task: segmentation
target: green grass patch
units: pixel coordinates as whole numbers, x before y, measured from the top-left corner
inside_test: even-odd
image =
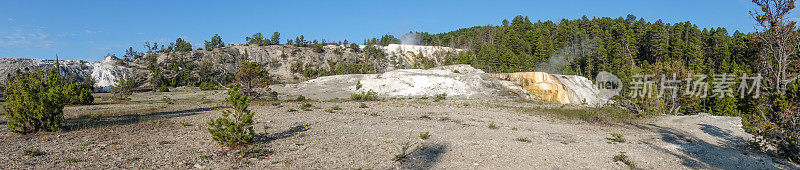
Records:
[[[599,107],[595,108],[581,107],[557,107],[537,106],[532,107],[518,107],[521,113],[536,115],[553,116],[562,119],[582,120],[587,122],[604,124],[627,123],[633,123],[641,119],[638,115],[628,110],[621,108],[610,106]]]

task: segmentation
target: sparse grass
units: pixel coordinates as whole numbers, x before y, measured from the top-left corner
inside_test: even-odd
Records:
[[[360,103],[359,106],[359,108],[368,108],[368,106],[364,103]]]
[[[430,119],[432,118],[427,115],[423,115],[419,117],[421,118],[419,119]]]
[[[519,129],[516,127],[514,127],[510,130],[517,131]]]
[[[45,155],[46,153],[36,148],[25,148],[23,152],[23,155],[28,156],[38,156]]]
[[[312,110],[313,105],[307,102],[305,102],[301,105],[300,109],[301,107],[301,110],[306,111],[312,111],[313,109]]]
[[[335,113],[336,110],[342,110],[342,108],[338,106],[333,106],[332,108],[324,110],[327,112],[331,113]]]
[[[496,126],[494,122],[491,122],[488,126],[489,129],[496,130],[500,128]]]
[[[184,121],[180,121],[179,123],[183,126],[186,127],[191,126],[193,125],[189,123]]]
[[[520,137],[513,140],[526,143],[530,143],[533,141],[525,137]]]
[[[445,100],[447,95],[446,93],[441,93],[443,94],[438,94],[434,96],[434,102],[438,102],[442,100]]]
[[[294,100],[297,102],[301,102],[306,101],[306,97],[302,95],[298,95],[298,97]]]
[[[427,132],[424,132],[419,134],[419,138],[422,140],[426,140],[430,138],[429,132],[425,131]]]
[[[622,134],[616,133],[612,133],[610,134],[613,138],[613,141],[620,143],[622,143],[626,142],[626,140]]]
[[[613,159],[614,162],[620,161],[627,165],[632,169],[635,169],[636,165],[635,164],[630,158],[630,157],[625,154],[625,152],[620,152],[620,153],[614,156]]]
[[[294,112],[299,111],[293,108],[290,108],[286,111],[289,112]]]
[[[69,158],[65,160],[68,162],[72,163],[76,163],[82,161],[76,158]]]
[[[102,113],[92,112],[88,112],[90,113],[82,113],[78,115],[78,119],[86,119],[88,123],[89,122],[94,122],[98,120],[102,115]]]
[[[95,142],[83,142],[79,143],[80,146],[84,147],[94,143]]]
[[[390,136],[390,140],[395,148],[396,154],[392,157],[392,161],[401,162],[405,160],[408,156],[408,150],[412,147],[411,142],[406,141],[406,142],[401,143],[400,146],[399,146],[393,142],[393,141]]]
[[[392,161],[401,162],[405,161],[408,157],[410,153],[409,154],[409,149],[413,146],[417,144],[416,142],[414,143],[408,141],[400,143],[400,145],[396,144],[393,138],[390,136],[389,138],[389,142],[393,145],[396,152],[395,153],[392,158]],[[430,136],[429,132],[424,132],[419,134],[418,138],[420,139],[418,149],[423,150],[425,145],[424,144],[425,140],[429,139],[431,137]],[[411,138],[411,136],[408,137]]]
[[[133,157],[131,158],[127,158],[126,161],[129,162],[134,162],[142,159],[139,157]]]
[[[167,96],[163,96],[162,98],[162,102],[166,103],[167,104],[171,104],[169,105],[174,104],[175,104],[175,101],[169,97]]]
[[[262,143],[259,142],[242,150],[241,151],[242,156],[245,157],[252,158],[263,159],[269,156],[272,152],[264,148],[267,148],[266,144]]]

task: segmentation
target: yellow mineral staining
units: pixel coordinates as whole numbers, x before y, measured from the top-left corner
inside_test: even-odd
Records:
[[[513,82],[519,85],[529,93],[528,98],[548,102],[557,102],[563,104],[570,104],[571,102],[567,90],[562,83],[549,74],[544,72],[518,72],[514,73],[505,73],[493,74],[492,77]]]

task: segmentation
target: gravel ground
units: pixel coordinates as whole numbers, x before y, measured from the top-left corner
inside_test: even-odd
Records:
[[[20,135],[7,132],[5,119],[0,119],[0,164],[3,169],[233,169],[500,169],[628,169],[628,165],[612,159],[623,152],[637,168],[648,169],[798,169],[797,165],[773,158],[748,147],[746,142],[753,137],[743,132],[739,118],[703,115],[687,116],[667,116],[630,123],[603,124],[560,119],[550,115],[519,109],[531,107],[550,107],[550,105],[510,100],[457,100],[451,99],[435,102],[430,99],[411,99],[363,102],[369,108],[360,108],[360,102],[344,101],[310,101],[312,111],[303,111],[299,102],[253,102],[250,109],[255,112],[258,150],[248,151],[257,158],[241,157],[239,151],[224,152],[212,140],[206,129],[205,121],[221,115],[221,110],[229,109],[223,101],[224,91],[189,91],[162,93],[138,93],[132,96],[132,101],[120,103],[106,102],[107,94],[98,94],[98,105],[65,107],[66,123],[63,131]],[[394,146],[407,141],[412,144],[405,161],[391,161],[397,152]],[[621,133],[627,142],[615,142],[610,133]],[[24,150],[40,150],[42,155],[26,155]],[[431,135],[428,140],[422,140],[417,136],[425,131]],[[162,101],[165,96],[175,101],[171,104]],[[291,107],[299,111],[288,112]],[[336,105],[342,110],[332,110]]]

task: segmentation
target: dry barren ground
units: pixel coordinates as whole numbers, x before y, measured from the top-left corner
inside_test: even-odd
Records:
[[[638,169],[794,169],[798,167],[749,148],[746,142],[752,137],[742,131],[738,118],[702,115],[690,116],[669,116],[629,123],[590,123],[580,120],[558,118],[542,108],[552,107],[568,112],[587,108],[562,108],[545,104],[507,100],[448,100],[434,102],[430,99],[410,99],[363,102],[368,108],[361,108],[361,102],[343,101],[311,101],[310,111],[304,111],[299,102],[253,102],[250,109],[256,112],[257,149],[246,151],[251,157],[241,158],[239,151],[222,152],[207,133],[205,121],[218,116],[228,107],[223,103],[224,91],[181,91],[164,93],[136,93],[132,101],[119,103],[105,101],[106,94],[98,94],[98,105],[65,107],[66,124],[63,131],[20,135],[7,132],[5,118],[0,120],[0,168],[7,169],[185,169],[193,168],[214,169],[437,169],[550,169],[554,168],[575,169],[628,169],[626,164],[612,159],[623,152]],[[397,152],[394,146],[406,142],[413,144],[405,161],[391,161]],[[627,142],[616,142],[610,133],[621,133]],[[417,136],[428,131],[431,137],[423,141]],[[162,101],[164,96],[174,99],[173,104]],[[336,105],[342,110],[333,110]]]

